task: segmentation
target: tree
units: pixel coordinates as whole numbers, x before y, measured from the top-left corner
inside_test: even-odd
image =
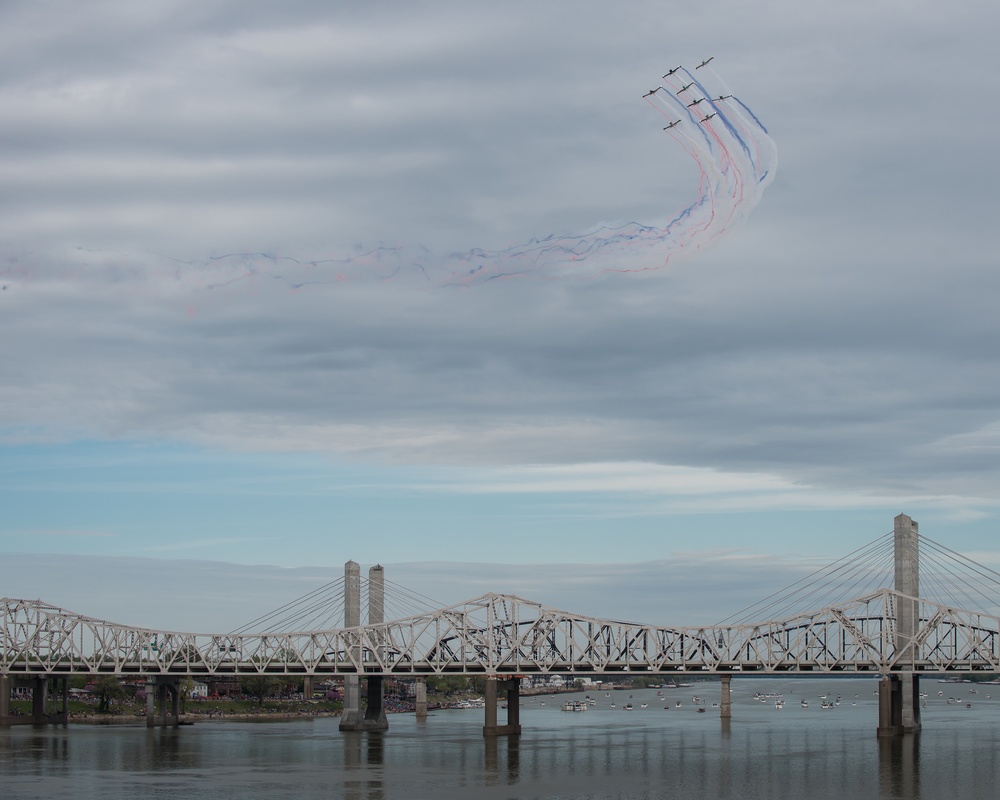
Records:
[[[94,693],[99,697],[98,713],[104,713],[109,711],[111,701],[117,699],[124,697],[126,693],[119,680],[115,675],[99,675],[94,677],[92,682],[94,689]]]
[[[254,675],[240,678],[240,686],[242,691],[247,694],[258,699],[258,706],[262,708],[263,702],[265,697],[271,695],[276,689],[278,682],[275,678],[265,675]]]

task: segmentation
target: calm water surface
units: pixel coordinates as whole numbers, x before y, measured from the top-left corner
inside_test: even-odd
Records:
[[[724,727],[715,708],[699,714],[690,700],[696,692],[709,704],[719,701],[719,683],[667,690],[661,698],[652,690],[590,692],[599,704],[583,714],[559,711],[565,696],[524,699],[521,737],[483,740],[481,710],[440,711],[419,724],[412,715],[394,715],[385,734],[342,734],[336,718],[264,723],[207,721],[179,729],[149,730],[142,726],[14,727],[0,731],[0,796],[5,800],[96,800],[184,798],[414,800],[420,798],[550,798],[554,800],[593,798],[706,798],[843,800],[870,798],[993,800],[1000,792],[1000,687],[946,685],[924,679],[921,688],[929,694],[920,735],[878,741],[875,680],[733,679],[733,722]],[[752,699],[753,692],[783,692],[784,710]],[[841,696],[840,707],[822,711],[820,695]],[[961,698],[961,704],[947,705],[947,696]]]

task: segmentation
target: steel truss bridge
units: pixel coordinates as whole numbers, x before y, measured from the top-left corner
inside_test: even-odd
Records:
[[[942,605],[888,588],[844,603],[761,623],[700,627],[656,627],[571,614],[507,594],[489,594],[453,606],[389,622],[333,630],[241,635],[181,633],[131,627],[75,614],[37,601],[3,599],[0,635],[0,673],[13,677],[108,674],[127,676],[343,676],[352,675],[412,677],[447,674],[488,675],[652,673],[785,673],[1000,672],[1000,617]],[[900,637],[900,617],[911,613],[917,622],[911,636]]]

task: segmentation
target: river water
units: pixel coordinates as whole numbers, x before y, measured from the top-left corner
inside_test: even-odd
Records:
[[[183,798],[413,800],[544,798],[553,800],[738,798],[742,800],[926,799],[993,800],[1000,791],[1000,687],[941,684],[925,679],[920,688],[928,694],[921,734],[886,740],[876,739],[877,703],[874,679],[737,679],[733,681],[733,720],[726,726],[714,708],[699,714],[691,698],[697,692],[709,706],[720,699],[718,682],[664,690],[662,698],[652,689],[589,693],[598,703],[582,713],[562,712],[560,703],[577,695],[522,698],[522,737],[482,738],[483,710],[440,710],[421,723],[411,714],[392,715],[386,734],[340,733],[336,717],[272,722],[206,721],[178,729],[154,730],[128,725],[17,726],[0,731],[0,796],[5,800],[115,800]],[[753,693],[782,692],[784,709],[753,699]],[[841,697],[840,705],[823,711],[820,696]]]

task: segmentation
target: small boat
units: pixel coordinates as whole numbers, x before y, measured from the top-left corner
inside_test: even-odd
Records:
[[[633,705],[629,702],[624,706],[624,710],[631,710],[633,709]]]
[[[807,701],[803,699],[800,704],[802,708],[808,708],[808,703]]]
[[[644,702],[640,704],[640,708],[644,709],[648,707],[648,704]]]
[[[703,706],[701,706],[697,709],[698,713],[706,713],[707,709]]]

